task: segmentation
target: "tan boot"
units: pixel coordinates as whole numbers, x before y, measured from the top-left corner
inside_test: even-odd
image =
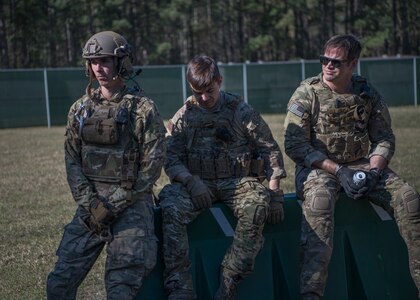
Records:
[[[214,297],[214,300],[234,300],[236,295],[236,291],[237,285],[239,282],[239,275],[231,276],[226,275],[222,270],[220,273],[220,282],[219,287]]]

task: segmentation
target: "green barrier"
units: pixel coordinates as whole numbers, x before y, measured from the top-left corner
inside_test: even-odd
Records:
[[[88,83],[84,68],[58,68],[56,69],[18,69],[0,70],[0,128],[7,128],[37,126],[66,125],[68,111],[71,104],[82,96]],[[287,104],[291,96],[302,80],[308,77],[315,76],[321,72],[321,66],[318,60],[281,62],[221,64],[219,66],[224,79],[222,89],[232,93],[242,95],[254,109],[261,113],[286,113]],[[419,58],[411,58],[375,59],[361,59],[358,70],[362,76],[367,77],[370,82],[384,97],[388,106],[418,105],[418,91],[420,87],[420,75]],[[186,65],[165,65],[163,66],[141,66],[143,72],[135,79],[145,91],[147,96],[153,99],[164,119],[171,118],[182,105],[186,97],[192,94],[185,78]],[[126,84],[132,86],[136,84],[130,79]]]
[[[247,65],[248,96],[249,100],[249,104],[261,113],[286,113],[287,104],[292,94],[299,84],[302,78],[301,73],[301,65],[298,63],[286,63],[281,65],[277,64],[263,64]]]
[[[415,102],[412,95],[415,94],[414,88],[415,82],[415,78],[413,75],[413,67],[416,62],[411,58],[401,58],[396,60],[373,60],[365,59],[361,65],[361,72],[375,88],[379,91],[386,101],[388,106],[392,106],[413,105]]]
[[[400,235],[396,224],[385,211],[365,201],[356,201],[346,198],[344,193],[336,205],[335,220],[334,250],[330,264],[328,281],[324,300],[350,300],[417,299],[417,291],[409,272],[407,249]],[[256,260],[254,272],[239,285],[237,300],[260,299],[299,300],[299,248],[301,209],[295,194],[287,194],[285,204],[285,221],[277,225],[266,225],[264,230],[265,240],[264,246]],[[188,228],[193,279],[199,300],[211,300],[218,286],[219,267],[226,250],[232,242],[232,234],[237,222],[230,210],[224,204],[216,204],[213,208],[201,214]],[[158,263],[150,276],[146,278],[144,285],[136,299],[166,299],[163,289],[162,271],[163,267],[162,254],[160,246]],[[160,241],[162,236],[160,211],[156,210],[157,235]]]
[[[0,72],[0,128],[28,127],[30,126],[47,125],[47,119],[45,99],[43,71],[11,70]]]

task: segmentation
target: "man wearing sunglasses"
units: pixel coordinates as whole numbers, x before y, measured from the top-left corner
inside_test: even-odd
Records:
[[[392,130],[389,111],[381,95],[362,77],[353,75],[362,48],[358,39],[351,35],[338,35],[329,39],[324,46],[324,53],[320,57],[323,72],[317,76],[304,80],[291,97],[285,122],[285,152],[296,164],[296,189],[298,197],[303,200],[302,208],[300,292],[303,299],[319,299],[323,296],[328,274],[328,268],[333,248],[334,218],[334,210],[336,202],[339,198],[339,193],[342,188],[349,198],[372,201],[394,215],[401,234],[408,248],[410,271],[418,289],[420,288],[420,197],[417,191],[391,170],[388,165],[395,151],[395,137]],[[354,180],[358,175],[366,179],[361,182]]]

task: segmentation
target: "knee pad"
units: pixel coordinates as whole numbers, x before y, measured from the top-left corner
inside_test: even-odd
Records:
[[[411,186],[405,185],[399,192],[402,199],[403,204],[408,216],[412,218],[416,218],[420,217],[420,196]]]
[[[323,190],[316,190],[312,196],[311,195],[310,204],[310,208],[313,213],[317,213],[322,214],[330,212],[333,210],[333,206],[331,196],[327,191]]]
[[[162,216],[164,220],[171,220],[175,222],[187,222],[188,216],[195,210],[189,194],[181,184],[173,184],[165,186],[159,194],[159,205],[162,212]]]
[[[267,207],[263,205],[257,205],[257,207],[256,207],[253,219],[253,224],[258,226],[263,224],[266,222],[267,216]]]
[[[185,191],[183,191],[184,187],[180,184],[169,184],[164,186],[158,196],[159,200],[160,201],[158,201],[162,209],[163,208],[170,207],[179,204],[181,198],[189,197],[189,194]]]
[[[159,201],[160,202],[164,201],[167,198],[171,198],[171,196],[173,196],[176,191],[174,189],[173,185],[169,184],[164,186],[158,195]]]

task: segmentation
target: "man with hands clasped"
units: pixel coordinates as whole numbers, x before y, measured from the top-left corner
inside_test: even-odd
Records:
[[[353,75],[362,48],[358,39],[351,35],[337,35],[328,40],[324,47],[324,54],[320,56],[323,72],[317,76],[303,80],[290,99],[285,124],[285,152],[296,164],[296,191],[299,198],[303,200],[302,209],[300,291],[303,299],[319,299],[323,296],[328,274],[328,267],[333,248],[334,218],[334,209],[342,187],[348,197],[362,201],[369,200],[381,206],[395,217],[400,232],[408,248],[410,272],[419,290],[420,286],[420,197],[417,191],[391,170],[388,165],[395,151],[395,139],[391,126],[391,121],[388,109],[381,95],[362,77]]]

